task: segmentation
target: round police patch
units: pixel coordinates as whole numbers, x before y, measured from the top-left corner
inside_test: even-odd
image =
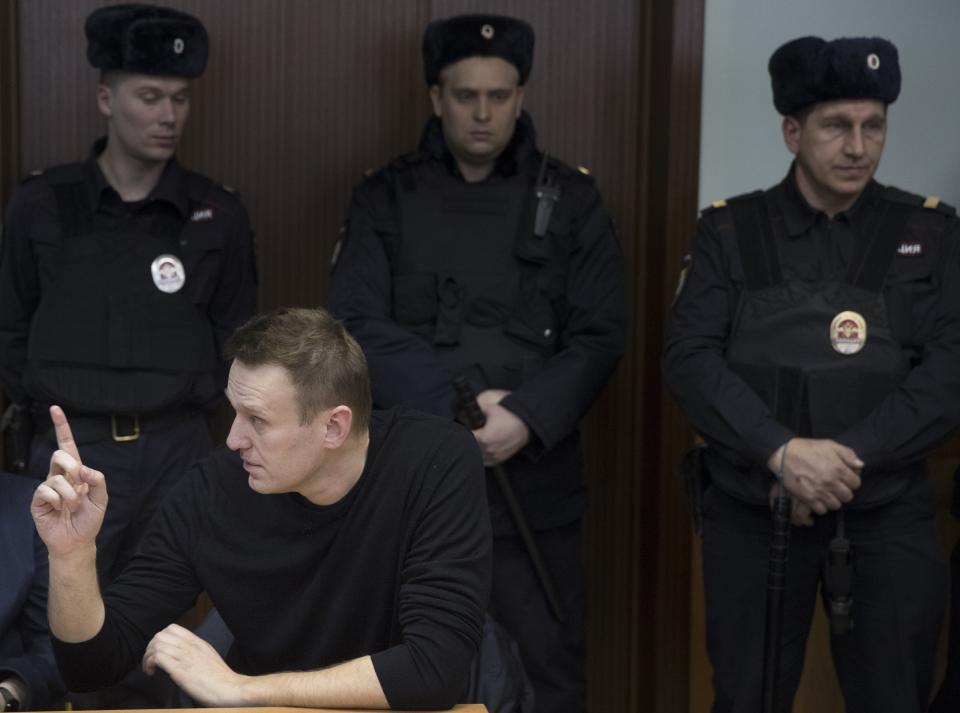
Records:
[[[171,254],[161,254],[152,261],[151,268],[151,273],[155,286],[161,291],[167,293],[174,293],[180,290],[185,283],[185,269],[179,258]]]
[[[853,311],[842,311],[833,318],[830,327],[830,339],[833,349],[841,354],[848,355],[856,354],[864,347],[867,337],[867,324],[862,315]]]

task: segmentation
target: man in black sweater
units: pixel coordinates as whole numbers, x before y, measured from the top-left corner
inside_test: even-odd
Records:
[[[237,413],[226,446],[198,464],[162,504],[137,556],[101,597],[97,588],[95,538],[107,506],[106,476],[82,464],[63,410],[51,407],[60,449],[52,456],[49,479],[36,490],[32,505],[35,524],[50,553],[49,616],[57,659],[70,689],[91,689],[114,682],[141,659],[148,674],[160,668],[197,701],[207,706],[272,705],[419,709],[449,707],[456,702],[477,649],[489,587],[491,545],[480,453],[470,433],[449,421],[402,410],[372,413],[366,363],[358,344],[323,310],[295,309],[253,318],[232,337],[226,348],[233,361],[226,393]],[[236,639],[225,659],[190,631],[170,623],[192,606],[201,590],[207,592]]]

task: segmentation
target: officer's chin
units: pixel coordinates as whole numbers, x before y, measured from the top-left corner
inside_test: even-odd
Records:
[[[173,158],[176,152],[177,144],[172,145],[150,146],[144,148],[141,152],[141,160],[148,162],[165,162]]]

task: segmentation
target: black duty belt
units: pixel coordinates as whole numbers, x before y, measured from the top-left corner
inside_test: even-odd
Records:
[[[199,410],[194,408],[182,407],[159,412],[126,414],[94,414],[68,413],[67,417],[75,440],[79,443],[109,440],[120,442],[137,441],[142,434],[167,429],[184,422],[200,414]],[[53,427],[47,408],[36,406],[31,409],[35,424],[37,437],[53,437]]]

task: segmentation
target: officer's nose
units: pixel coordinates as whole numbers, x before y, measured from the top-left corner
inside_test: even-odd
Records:
[[[862,156],[865,150],[864,145],[864,139],[862,129],[858,126],[854,126],[848,133],[844,148],[847,154],[851,156]]]
[[[485,121],[489,119],[490,115],[490,109],[488,101],[485,97],[481,96],[477,102],[474,114],[474,118],[478,121]]]
[[[168,97],[161,102],[161,109],[160,122],[166,125],[172,125],[176,123],[176,112],[172,98]]]

